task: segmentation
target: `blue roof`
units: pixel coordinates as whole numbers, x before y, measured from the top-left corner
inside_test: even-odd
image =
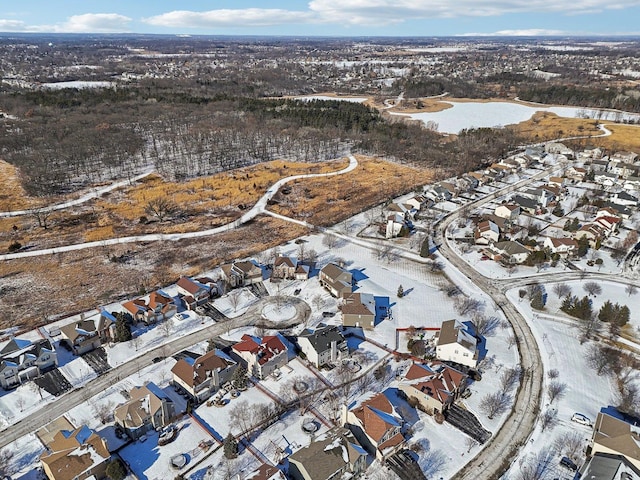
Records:
[[[157,397],[160,399],[164,399],[169,400],[169,399],[163,390],[154,383],[153,382],[149,382],[146,384],[146,388]]]
[[[101,309],[101,315],[106,318],[114,322],[118,321],[117,320],[115,316],[111,313],[104,309]]]

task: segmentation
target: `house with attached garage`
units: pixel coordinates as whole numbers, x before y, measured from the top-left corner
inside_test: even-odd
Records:
[[[616,204],[625,206],[630,207],[637,207],[639,203],[638,198],[625,191],[621,191],[619,192],[614,192],[609,194],[609,201]]]
[[[266,336],[262,338],[250,336],[246,334],[242,336],[241,341],[232,346],[232,352],[241,359],[249,375],[252,375],[259,379],[263,379],[270,375],[275,371],[288,363],[288,350],[286,346],[279,336]]]
[[[349,430],[342,428],[334,428],[313,439],[309,445],[294,452],[288,457],[289,466],[288,477],[293,480],[335,480],[353,478],[359,478],[367,468],[367,452],[359,444]]]
[[[106,440],[86,426],[82,426],[72,431],[66,430],[58,431],[50,442],[45,446],[47,451],[41,454],[40,459],[43,471],[49,480],[78,480],[101,479],[106,477],[106,469],[111,457]]]
[[[497,242],[491,245],[482,252],[496,261],[502,261],[509,264],[520,264],[526,261],[530,253],[530,251],[520,243],[513,241],[504,241],[500,242]]]
[[[479,352],[477,346],[477,339],[472,335],[464,324],[455,319],[442,322],[441,328],[436,334],[436,358],[443,361],[447,361],[473,368],[477,366]]]
[[[401,449],[405,443],[405,439],[402,433],[403,420],[384,393],[379,393],[364,401],[358,406],[347,410],[347,406],[343,406],[342,422],[353,434],[363,448],[381,462]]]
[[[0,386],[6,390],[17,387],[24,382],[29,380],[57,366],[57,355],[50,341],[46,339],[38,340],[34,342],[28,340],[16,338],[11,338],[0,350]]]
[[[173,376],[173,384],[178,386],[185,390],[196,403],[200,403],[210,397],[213,393],[217,392],[220,387],[231,380],[233,374],[238,366],[238,362],[233,359],[221,350],[216,349],[208,352],[202,355],[197,355],[186,352],[184,356],[172,367],[171,372]]]
[[[343,303],[339,306],[342,316],[342,323],[343,327],[358,327],[366,329],[373,329],[375,325],[376,313],[376,303],[373,295],[365,293],[351,293],[343,295]]]
[[[497,224],[490,220],[485,220],[480,222],[479,222],[474,230],[474,240],[475,244],[480,245],[487,245],[494,242],[498,242],[500,235],[500,231]]]
[[[544,248],[548,248],[551,252],[551,253],[558,254],[562,256],[570,256],[576,254],[578,249],[578,244],[575,239],[571,238],[553,237],[546,237],[543,244]]]
[[[217,283],[212,279],[206,277],[195,279],[186,276],[182,276],[176,284],[178,293],[182,298],[188,308],[192,310],[197,306],[207,302],[218,294]]]
[[[319,273],[319,282],[324,287],[335,297],[341,298],[340,297],[353,291],[354,281],[351,273],[335,263],[329,263],[322,268]]]
[[[147,298],[140,298],[123,303],[123,307],[133,316],[135,322],[142,322],[146,325],[148,325],[165,320],[171,317],[177,312],[177,308],[172,297],[159,290],[151,293]]]
[[[463,373],[442,363],[435,363],[427,364],[412,364],[400,381],[399,389],[409,400],[414,399],[418,404],[420,409],[431,415],[443,413],[449,408],[465,389],[467,384],[467,376]]]
[[[273,269],[271,275],[271,279],[286,279],[305,280],[309,278],[310,267],[298,261],[298,259],[294,257],[284,256],[277,256],[274,262]]]
[[[80,355],[100,347],[104,343],[112,341],[115,335],[115,316],[101,309],[100,315],[87,318],[82,313],[79,321],[75,321],[69,324],[60,327],[61,337],[60,343],[68,346],[74,354]]]
[[[588,455],[607,454],[620,455],[630,462],[634,467],[640,469],[640,429],[634,425],[601,411],[598,414],[595,422],[593,426],[593,431],[587,453]]]
[[[516,204],[512,203],[506,203],[502,204],[495,208],[494,215],[509,220],[511,224],[516,224],[520,215],[521,211],[520,206]]]
[[[339,328],[334,325],[328,326],[320,323],[315,330],[306,330],[297,337],[298,346],[305,355],[308,361],[318,368],[322,366],[334,363],[341,359],[346,357],[349,353],[346,340]]]
[[[258,265],[251,261],[240,261],[229,264],[221,265],[222,277],[228,284],[232,288],[241,287],[251,285],[262,281],[262,270]]]
[[[596,248],[600,242],[606,238],[606,233],[602,226],[596,223],[589,223],[584,225],[578,230],[574,233],[574,237],[577,242],[582,238],[586,238],[591,248]]]
[[[174,418],[176,413],[172,400],[166,395],[164,391],[152,382],[148,382],[144,385],[135,387],[129,391],[130,400],[116,407],[114,414],[115,421],[127,434],[131,438],[136,440],[149,431],[158,430],[170,424]]]

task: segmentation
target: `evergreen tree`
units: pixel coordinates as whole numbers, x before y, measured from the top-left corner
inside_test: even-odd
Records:
[[[613,318],[614,312],[614,307],[612,303],[608,300],[602,305],[602,306],[598,314],[598,319],[603,322],[608,322]]]
[[[238,366],[231,377],[231,381],[236,388],[241,389],[245,389],[247,384],[247,370],[242,366]]]
[[[233,459],[237,457],[238,453],[238,444],[233,435],[229,431],[229,434],[225,438],[223,442],[223,448],[224,456],[228,459]]]
[[[113,314],[116,318],[115,329],[114,342],[122,342],[126,341],[131,340],[132,336],[130,325],[127,320],[125,315],[121,315]]]
[[[123,480],[127,474],[126,469],[122,463],[119,459],[114,459],[108,463],[105,473],[107,477],[111,480]]]
[[[397,293],[398,298],[402,298],[404,295],[404,291],[402,286],[401,284],[398,288]]]
[[[531,300],[530,304],[533,309],[538,310],[543,310],[545,306],[545,300],[543,292],[539,289],[534,293],[534,294],[531,299]]]
[[[577,241],[578,245],[577,255],[580,257],[584,257],[588,251],[589,247],[589,242],[585,235],[583,236]]]

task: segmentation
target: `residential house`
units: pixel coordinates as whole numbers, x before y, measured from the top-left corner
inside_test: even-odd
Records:
[[[524,191],[522,195],[533,200],[544,208],[548,207],[550,203],[554,202],[557,196],[551,191],[547,189],[541,188],[532,188]]]
[[[242,337],[241,341],[232,346],[232,350],[244,363],[248,373],[260,379],[264,379],[275,371],[288,363],[288,349],[278,336],[266,336],[261,339],[257,337],[253,337],[245,334]]]
[[[374,295],[363,293],[350,293],[343,295],[343,302],[340,308],[342,315],[342,325],[345,327],[359,327],[367,329],[373,329],[375,325],[376,313],[376,305]]]
[[[436,335],[436,356],[439,360],[452,362],[472,368],[477,366],[479,352],[477,346],[477,340],[468,330],[464,324],[454,319],[443,322],[439,331]]]
[[[635,165],[627,163],[621,162],[609,162],[608,172],[616,175],[620,178],[625,179],[629,177],[637,176],[639,167]]]
[[[618,175],[612,173],[602,172],[597,172],[594,177],[594,182],[606,188],[610,188],[618,183]]]
[[[579,472],[579,478],[587,479],[608,480],[640,480],[640,469],[636,467],[623,456],[610,454],[598,453],[589,459],[589,461],[583,465]]]
[[[580,182],[584,180],[588,173],[586,169],[581,167],[570,166],[565,172],[565,177],[574,181]]]
[[[136,322],[142,322],[147,325],[171,318],[177,312],[177,308],[172,297],[159,290],[151,293],[147,299],[143,298],[139,298],[132,301],[125,302],[123,306],[133,317]]]
[[[428,202],[427,198],[421,195],[416,195],[407,200],[405,203],[407,205],[414,211],[416,212],[422,209]]]
[[[573,157],[574,151],[562,143],[558,142],[550,142],[544,145],[545,152],[552,154],[556,154],[563,155],[567,157]]]
[[[603,204],[603,208],[609,208],[615,211],[615,215],[623,219],[629,219],[634,212],[629,208],[625,206],[608,201]]]
[[[563,188],[566,184],[566,178],[557,176],[551,176],[549,179],[548,183],[550,186]]]
[[[152,382],[148,382],[143,386],[137,386],[129,391],[130,400],[116,407],[114,414],[116,424],[120,426],[127,434],[131,438],[136,440],[149,431],[158,430],[170,424],[175,416],[175,410],[173,402],[165,393],[165,392]]]
[[[593,427],[593,432],[589,447],[589,455],[595,455],[601,453],[605,454],[620,455],[626,459],[636,468],[640,468],[640,430],[636,427],[624,421],[603,412],[599,412]]]
[[[346,340],[339,328],[333,325],[331,326],[321,324],[313,331],[309,330],[305,330],[302,334],[298,335],[297,342],[300,349],[305,355],[308,361],[315,365],[318,368],[324,365],[334,363],[348,355],[348,349]]]
[[[224,280],[228,283],[231,288],[246,286],[257,283],[262,281],[262,269],[257,265],[251,261],[240,261],[229,264],[225,264],[221,266],[222,276]]]
[[[50,341],[46,339],[38,340],[34,342],[24,339],[12,338],[0,349],[0,386],[6,390],[17,387],[24,382],[45,372],[57,366],[57,355]]]
[[[353,434],[358,441],[370,454],[374,455],[378,460],[383,461],[403,447],[405,439],[401,432],[403,423],[402,419],[384,393],[379,393],[366,400],[356,407],[346,411],[347,407],[343,407],[343,423]]]
[[[414,398],[418,403],[420,409],[431,415],[443,413],[453,404],[466,387],[467,376],[457,370],[442,363],[422,364],[414,363],[404,375],[399,385],[399,390],[403,392],[408,399]]]
[[[340,266],[333,263],[329,263],[322,268],[319,273],[319,282],[324,287],[334,296],[339,298],[345,294],[352,292],[354,283],[352,274]]]
[[[577,252],[578,248],[578,244],[575,239],[571,238],[553,237],[547,237],[544,242],[543,247],[548,249],[554,254],[558,254],[562,256],[569,256],[573,255]]]
[[[628,151],[618,151],[610,156],[610,160],[617,162],[632,163],[638,159],[638,155],[636,153]]]
[[[510,203],[505,203],[507,204],[502,204],[495,208],[494,214],[499,217],[504,218],[509,220],[512,225],[517,223],[520,213],[520,206],[516,204]]]
[[[171,370],[173,377],[173,383],[179,386],[187,392],[196,403],[200,403],[205,400],[218,390],[225,383],[229,382],[238,365],[238,363],[221,350],[216,349],[208,352],[203,355],[195,357],[187,355],[177,361]]]
[[[597,216],[593,223],[601,226],[607,237],[608,237],[617,233],[621,220],[619,217],[615,216],[601,215],[602,216]]]
[[[536,199],[531,198],[520,195],[515,195],[511,200],[512,202],[520,207],[521,212],[526,212],[533,216],[537,214],[542,210]]]
[[[584,225],[574,233],[574,239],[577,241],[584,237],[587,238],[590,248],[597,248],[601,241],[606,237],[606,233],[601,225],[594,223],[588,223]]]
[[[398,213],[394,213],[388,216],[387,215],[387,220],[385,232],[385,237],[387,239],[396,237],[400,235],[404,228],[408,228],[406,223],[405,218],[402,214]]]
[[[640,190],[640,177],[636,176],[630,176],[625,179],[625,181],[623,187],[625,190],[632,191],[636,191]]]
[[[271,276],[272,279],[295,279],[296,268],[298,264],[297,259],[292,257],[286,256],[276,256],[274,262],[272,271]]]
[[[61,430],[55,434],[52,441],[46,446],[47,450],[40,457],[43,470],[49,480],[71,480],[100,479],[105,478],[107,465],[111,457],[106,440],[98,435],[92,430],[86,426],[82,426],[73,431]]]
[[[403,216],[405,220],[413,220],[418,209],[409,204],[405,203],[391,203],[385,208],[390,212],[399,214]]]
[[[522,169],[522,163],[514,158],[508,158],[500,160],[499,164],[505,165],[511,168],[512,172],[516,172]]]
[[[609,194],[609,201],[616,204],[625,206],[630,207],[637,207],[639,203],[637,196],[632,195],[625,191],[621,191]]]
[[[479,172],[470,172],[466,174],[466,175],[471,178],[476,179],[477,183],[476,187],[483,184],[487,183],[490,179],[483,174],[485,173]]]
[[[545,154],[545,150],[543,147],[539,146],[535,146],[531,147],[528,147],[525,151],[525,156],[530,158],[531,162],[529,163],[537,162],[541,161],[543,157]]]
[[[530,253],[530,251],[520,243],[513,241],[504,241],[500,242],[497,242],[489,246],[484,252],[491,258],[496,261],[500,260],[510,264],[520,264],[526,261]]]
[[[600,159],[594,160],[590,163],[590,170],[596,174],[606,172],[608,167],[609,162],[608,158],[605,157],[604,159]]]
[[[500,232],[499,228],[497,224],[490,220],[485,220],[480,222],[479,222],[474,230],[474,238],[475,244],[483,245],[487,245],[498,241],[500,236]]]
[[[205,303],[218,294],[216,282],[212,279],[205,277],[197,279],[193,279],[183,275],[176,284],[178,293],[187,306],[187,308],[193,310],[197,306]]]
[[[115,333],[115,317],[102,309],[98,318],[85,318],[83,313],[80,320],[60,327],[61,337],[60,343],[65,343],[77,356],[100,347],[102,343],[108,342],[113,340]]]
[[[363,474],[367,467],[367,453],[348,430],[343,428],[334,428],[312,441],[308,446],[304,447],[293,453],[288,457],[289,465],[288,477],[294,480],[338,480],[344,478],[356,478]]]

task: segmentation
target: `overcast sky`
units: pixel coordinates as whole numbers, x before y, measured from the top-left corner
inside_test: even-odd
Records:
[[[231,35],[388,36],[519,35],[635,35],[640,33],[640,0],[337,0],[183,0],[179,2],[171,0],[24,0],[17,2],[2,1],[0,12],[0,32],[115,33],[124,32],[147,33]]]

